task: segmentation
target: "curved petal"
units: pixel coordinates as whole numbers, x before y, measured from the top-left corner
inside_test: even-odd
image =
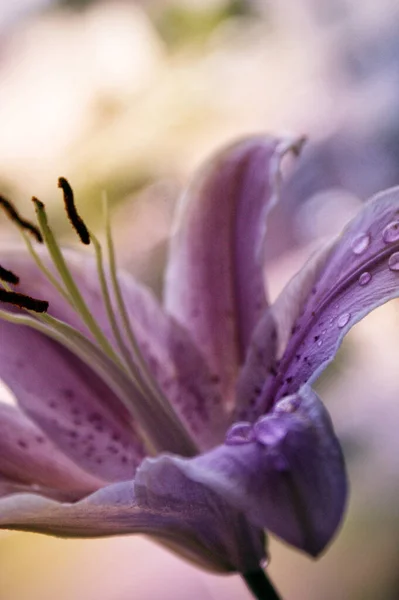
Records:
[[[0,500],[0,528],[26,530],[66,537],[93,537],[139,533],[149,534],[165,545],[205,568],[217,571],[254,570],[265,555],[263,533],[248,525],[244,517],[238,515],[221,501],[207,502],[206,490],[197,490],[197,486],[191,482],[191,503],[177,493],[188,483],[177,470],[170,480],[166,473],[161,481],[153,481],[152,477],[142,474],[139,492],[136,497],[134,481],[110,485],[74,504],[60,503],[33,494],[19,494]]]
[[[212,370],[220,377],[223,397],[232,399],[234,382],[239,366],[242,362],[252,332],[266,306],[266,300],[262,270],[263,264],[262,258],[266,216],[276,199],[276,189],[281,158],[290,149],[298,151],[302,140],[282,141],[266,136],[255,136],[239,142],[216,155],[202,168],[183,197],[175,234],[172,240],[166,280],[165,304],[170,313],[187,328],[204,354]]]
[[[273,402],[286,395],[294,392],[305,382],[312,382],[334,357],[347,331],[372,310],[389,300],[399,296],[399,188],[394,188],[374,197],[365,206],[334,243],[310,260],[304,268],[285,288],[271,310],[276,323],[277,330],[282,332],[281,339],[279,361],[265,382],[254,406],[247,409],[252,418],[265,412]]]
[[[95,478],[83,471],[63,454],[47,437],[43,432],[20,411],[15,407],[0,403],[0,471],[2,482],[0,494],[10,493],[14,486],[28,487],[32,485],[40,489],[51,489],[66,493],[70,499],[76,499],[88,494],[103,486],[105,482]]]
[[[135,281],[128,273],[120,271],[118,276],[132,328],[153,376],[181,419],[201,448],[208,448],[219,442],[221,433],[226,424],[218,383],[211,374],[205,361],[183,328],[164,312],[150,291]],[[91,335],[78,316],[33,263],[26,251],[20,249],[11,251],[5,249],[2,253],[2,263],[20,276],[19,291],[49,301],[49,313],[71,325],[91,338]],[[103,302],[95,260],[89,255],[66,249],[64,255],[70,270],[92,314],[101,327],[107,338],[115,344],[114,337]],[[45,253],[39,248],[41,258],[49,270],[53,270]],[[122,409],[113,403],[113,409],[119,414]],[[107,402],[113,402],[111,395]],[[129,419],[125,414],[123,421]]]
[[[258,527],[266,528],[289,543],[314,556],[318,555],[330,541],[342,519],[347,493],[347,484],[343,456],[327,412],[311,388],[304,386],[297,395],[284,398],[275,408],[274,412],[259,420],[253,427],[252,434],[240,443],[220,446],[206,454],[191,460],[180,459],[172,456],[160,457],[153,465],[153,477],[163,474],[167,463],[182,471],[187,478],[211,490],[231,506],[244,513],[249,521]],[[150,460],[146,459],[139,471],[140,474]]]

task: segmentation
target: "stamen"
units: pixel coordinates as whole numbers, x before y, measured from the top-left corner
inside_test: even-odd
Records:
[[[60,276],[68,292],[76,310],[103,350],[108,357],[121,367],[121,362],[99,326],[85,302],[69,270],[62,253],[48,223],[47,215],[44,204],[34,196],[31,200],[34,202],[39,223],[47,249]]]
[[[108,283],[104,268],[101,248],[96,238],[94,243],[101,288],[106,312],[110,321],[120,353],[115,350],[82,296],[49,224],[44,204],[38,198],[33,198],[38,219],[40,239],[44,242],[60,280],[53,276],[34,249],[27,236],[21,231],[31,255],[39,268],[59,292],[70,304],[93,336],[93,340],[85,334],[45,313],[49,303],[13,292],[6,281],[0,281],[0,300],[40,314],[20,314],[0,309],[0,319],[28,326],[55,340],[70,350],[84,361],[111,389],[122,401],[140,427],[140,432],[150,453],[168,450],[175,453],[191,456],[197,453],[196,445],[158,387],[158,383],[153,380],[131,327],[117,277],[114,251],[108,216],[106,219],[108,252],[110,260],[110,283]],[[131,343],[133,354],[125,345],[125,341],[112,305],[110,291],[114,293],[123,326],[128,328],[126,341]],[[95,239],[88,231],[88,238]],[[160,422],[165,423],[164,427],[159,426]]]
[[[58,187],[62,189],[63,193],[65,206],[68,217],[71,223],[78,235],[82,243],[86,245],[90,244],[90,235],[88,230],[84,222],[77,212],[74,200],[74,196],[73,191],[68,181],[63,177],[58,178]]]
[[[5,282],[17,285],[19,282],[19,277],[12,272],[4,268],[0,265],[0,279]]]
[[[11,202],[2,196],[0,196],[0,207],[2,207],[6,213],[8,217],[20,227],[30,232],[36,239],[40,244],[43,240],[40,230],[34,225],[21,217]]]
[[[57,279],[53,275],[50,270],[46,267],[44,263],[41,259],[39,255],[35,250],[31,242],[25,232],[21,231],[22,236],[26,245],[28,251],[30,255],[38,267],[39,269],[53,286],[68,303],[74,308],[73,302],[69,295],[67,290],[64,289]]]
[[[129,352],[123,340],[113,308],[104,269],[102,248],[100,243],[95,235],[90,231],[89,233],[95,249],[96,261],[97,269],[104,302],[104,306],[106,310],[108,318],[110,324],[116,341],[126,363],[130,370],[130,373],[134,378],[136,384],[141,390],[140,377],[137,368],[131,359]]]
[[[147,389],[158,404],[170,410],[169,404],[158,385],[150,373],[147,363],[142,353],[141,349],[131,325],[130,320],[122,294],[117,275],[115,251],[113,241],[106,192],[103,196],[104,217],[106,234],[106,239],[111,280],[114,293],[118,308],[127,337],[130,343],[133,354],[142,376],[141,378]]]
[[[2,289],[0,289],[0,302],[9,303],[19,307],[27,309],[38,313],[42,313],[48,310],[49,303],[46,301],[36,299],[26,295]]]

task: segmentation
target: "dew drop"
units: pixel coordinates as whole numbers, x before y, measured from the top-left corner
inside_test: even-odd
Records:
[[[228,445],[235,445],[244,444],[253,441],[254,437],[253,429],[251,423],[247,422],[237,422],[231,426],[226,435],[225,442]]]
[[[337,326],[340,328],[342,328],[346,326],[349,321],[351,316],[350,313],[344,313],[338,318],[337,322]]]
[[[383,239],[385,243],[392,243],[398,240],[399,240],[399,221],[392,221],[387,225],[383,231]]]
[[[294,412],[298,409],[300,405],[300,401],[296,395],[292,395],[285,397],[277,403],[274,410],[275,414],[281,413],[290,414]]]
[[[365,252],[365,251],[369,246],[370,242],[370,238],[369,234],[361,233],[353,239],[351,246],[352,250],[354,254],[359,255]]]
[[[388,264],[390,270],[395,271],[399,271],[399,252],[395,252],[397,253],[394,253],[389,257]]]
[[[323,341],[322,340],[318,340],[317,342],[317,346],[320,347],[322,346]]]
[[[276,417],[271,417],[268,415],[261,418],[254,425],[253,429],[256,440],[263,445],[271,447],[276,445],[280,440],[284,438],[287,432],[287,427],[284,421],[282,421]]]
[[[368,272],[363,272],[359,277],[358,282],[360,286],[364,286],[368,284],[371,280],[372,279],[372,275]]]

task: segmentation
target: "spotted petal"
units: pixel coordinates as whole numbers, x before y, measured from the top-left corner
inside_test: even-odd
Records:
[[[28,490],[32,485],[35,489],[45,490],[45,494],[73,499],[82,497],[104,485],[104,481],[91,476],[75,464],[56,447],[40,429],[15,407],[0,403],[0,495],[8,494],[24,488]]]
[[[346,500],[347,486],[343,457],[328,414],[315,393],[308,387],[303,387],[297,395],[283,398],[270,415],[263,417],[254,425],[251,434],[233,444],[220,446],[206,454],[191,460],[182,459],[171,456],[161,457],[150,465],[150,459],[146,460],[138,473],[145,469],[152,470],[153,479],[166,472],[166,465],[170,465],[170,472],[178,468],[188,480],[194,481],[218,495],[231,506],[240,511],[256,526],[268,529],[289,543],[314,556],[318,555],[330,541],[341,520]],[[188,484],[185,498],[190,501]]]
[[[127,272],[119,271],[118,276],[132,328],[153,376],[183,422],[197,442],[199,448],[208,448],[216,443],[225,424],[225,417],[217,383],[200,353],[182,327],[164,312],[150,291],[135,281]],[[1,251],[3,265],[20,276],[19,291],[31,296],[48,300],[50,305],[49,313],[79,330],[90,338],[92,337],[80,318],[36,266],[23,249],[6,250]],[[67,249],[64,254],[73,277],[93,316],[99,324],[107,337],[116,347],[116,343],[103,302],[95,260],[88,255]],[[54,271],[46,255],[38,249],[41,258],[48,269]],[[160,418],[157,427],[162,427],[160,411],[150,407],[154,420],[158,414]],[[120,412],[110,394],[106,404],[111,404],[116,413]]]
[[[286,394],[294,393],[305,382],[312,382],[334,357],[347,331],[372,310],[389,300],[399,296],[399,188],[394,188],[372,198],[332,245],[310,259],[303,269],[285,288],[271,310],[279,335],[279,360],[272,373],[268,374],[254,405],[249,408],[249,397],[247,405],[249,418],[255,418],[270,408],[271,404]]]
[[[116,396],[95,372],[67,349],[42,334],[27,327],[13,324],[0,319],[0,377],[14,392],[21,407],[63,452],[90,473],[106,481],[112,481],[131,478],[145,454],[143,446],[131,427],[129,414]]]
[[[282,156],[290,149],[298,149],[298,141],[284,142],[266,136],[245,139],[226,149],[212,158],[200,171],[183,197],[171,247],[166,281],[165,300],[167,309],[187,328],[206,357],[211,368],[221,379],[222,392],[225,399],[232,398],[235,377],[243,360],[251,334],[267,304],[262,271],[263,265],[263,248],[266,216],[275,201],[279,167]]]
[[[277,362],[283,353],[292,334],[294,323],[302,312],[304,305],[311,293],[315,280],[324,267],[332,247],[326,246],[315,253],[307,263],[292,280],[270,309],[266,310],[255,330],[251,340],[245,362],[240,372],[237,384],[235,415],[238,420],[254,420],[269,409],[272,399],[266,404],[262,394],[263,388],[272,382],[277,374]]]

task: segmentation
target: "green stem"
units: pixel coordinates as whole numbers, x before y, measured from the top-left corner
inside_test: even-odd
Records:
[[[263,570],[259,569],[259,570],[248,573],[242,575],[248,587],[251,591],[254,597],[258,600],[283,600],[276,591],[267,576]]]

